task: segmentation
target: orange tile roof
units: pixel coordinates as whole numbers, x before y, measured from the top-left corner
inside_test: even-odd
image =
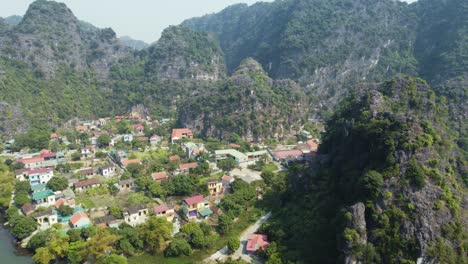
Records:
[[[183,170],[185,169],[189,169],[198,167],[198,163],[196,162],[191,162],[193,163],[189,163],[181,164],[179,165],[179,169]]]
[[[122,161],[122,165],[126,167],[131,164],[140,164],[141,162],[141,160],[139,159],[133,159],[129,160],[126,160]]]
[[[74,225],[82,219],[84,218],[88,218],[88,217],[85,213],[81,212],[77,212],[70,218],[70,222]]]
[[[190,129],[186,128],[182,128],[180,129],[173,129],[172,132],[172,140],[177,140],[183,138],[184,134],[185,135],[190,138],[193,137],[193,133]]]
[[[157,181],[158,180],[163,180],[168,178],[168,176],[166,172],[156,172],[158,173],[154,173],[151,175],[153,179]]]

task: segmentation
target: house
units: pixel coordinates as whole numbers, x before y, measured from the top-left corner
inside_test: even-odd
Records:
[[[48,210],[38,212],[31,214],[31,217],[37,221],[39,229],[47,229],[51,227],[54,224],[58,222],[58,217],[56,213],[56,212],[51,209],[46,209]]]
[[[47,184],[38,184],[31,186],[31,190],[33,193],[47,190]]]
[[[172,222],[174,218],[175,214],[174,209],[170,208],[169,207],[167,204],[163,204],[153,207],[153,214],[158,217],[165,217],[167,221]]]
[[[116,170],[116,169],[114,165],[106,165],[108,166],[103,166],[99,168],[99,171],[102,176],[106,178],[112,177],[115,174]]]
[[[199,144],[191,142],[184,143],[186,155],[187,158],[194,158],[198,156],[205,150],[203,144]]]
[[[50,168],[42,168],[40,169],[36,169],[27,171],[29,183],[32,187],[32,185],[40,184],[44,184],[48,183],[50,179],[54,176],[54,170]]]
[[[177,170],[176,169],[175,174],[188,174],[190,171],[190,169],[194,169],[194,168],[198,167],[198,163],[197,162],[193,162],[191,163],[179,164],[179,166]]]
[[[232,183],[235,181],[235,178],[225,175],[221,178],[222,183],[225,189],[226,188],[230,188]]]
[[[95,172],[93,168],[84,168],[86,169],[82,169],[77,172],[82,176],[87,177],[95,175]]]
[[[15,176],[17,180],[22,181],[26,181],[28,177],[28,173],[27,172],[31,169],[26,168],[22,168],[22,169],[15,170]]]
[[[196,195],[183,200],[183,210],[187,217],[190,218],[197,217],[197,216],[199,212],[200,211],[204,209],[209,208],[209,202],[205,200],[205,198],[201,195]]]
[[[30,204],[26,204],[21,207],[21,211],[25,216],[29,217],[34,211],[36,207],[35,205]]]
[[[162,138],[161,137],[157,135],[152,135],[154,136],[151,136],[149,140],[152,147],[156,147],[162,140]]]
[[[225,149],[223,150],[215,150],[215,157],[216,161],[225,160],[223,159],[231,158],[235,160],[238,164],[240,163],[247,162],[248,160],[248,156],[245,154],[234,149]]]
[[[260,151],[248,152],[244,154],[247,155],[248,159],[248,161],[252,161],[256,162],[261,160],[265,160],[269,159],[269,152],[266,150],[258,150]]]
[[[107,120],[103,118],[101,118],[97,120],[96,119],[95,124],[99,127],[105,126],[107,124]]]
[[[287,162],[294,161],[299,161],[303,159],[303,150],[293,149],[291,150],[283,150],[273,151],[273,157],[275,161],[283,161]]]
[[[82,149],[81,150],[81,157],[85,159],[90,158],[92,158],[93,154],[93,151],[89,148],[84,148]]]
[[[173,143],[184,138],[192,139],[193,137],[193,133],[190,129],[186,128],[183,128],[179,129],[172,129],[171,142]]]
[[[95,178],[87,180],[78,182],[74,184],[75,190],[76,191],[81,191],[95,187],[97,187],[101,186],[99,179],[98,179]]]
[[[144,127],[143,125],[139,123],[139,124],[134,125],[133,128],[134,132],[140,134],[142,134],[144,131]]]
[[[91,222],[87,214],[83,212],[75,212],[71,218],[70,217],[69,223],[72,228],[85,228],[91,226]]]
[[[124,151],[118,151],[116,154],[116,159],[120,164],[123,160],[127,160],[128,158],[128,156],[126,152]]]
[[[210,179],[207,181],[207,185],[210,195],[212,196],[216,196],[223,193],[224,189],[223,183],[220,181],[216,179]]]
[[[74,194],[73,190],[72,190],[69,188],[68,188],[64,190],[63,189],[62,194],[65,199],[73,199],[75,198],[75,194]]]
[[[177,155],[173,155],[169,157],[169,161],[172,162],[176,162],[180,161],[180,157]]]
[[[56,153],[51,152],[47,150],[42,150],[40,153],[17,159],[16,158],[16,162],[25,164],[25,168],[31,169],[35,169],[49,167],[54,167],[60,164],[66,163],[65,155],[64,154],[60,152]]]
[[[148,218],[149,216],[148,208],[144,205],[138,205],[129,208],[123,211],[124,221],[128,224],[134,227],[137,225],[144,223]]]
[[[55,133],[51,133],[50,136],[50,140],[57,140],[58,139],[58,135]]]
[[[131,134],[126,134],[122,136],[123,143],[124,142],[132,142],[133,140],[133,135]]]
[[[126,167],[131,164],[141,164],[141,160],[139,159],[132,159],[130,160],[123,160],[122,162],[122,166]]]
[[[16,160],[16,162],[21,163],[23,163],[25,168],[33,169],[40,168],[41,168],[44,161],[44,158],[39,156],[35,156],[37,157],[25,158]]]
[[[106,227],[114,228],[118,228],[120,221],[113,216],[111,215],[105,215],[105,216],[98,218],[94,219],[94,223],[97,227],[102,228],[108,228]]]
[[[41,206],[48,207],[54,205],[56,201],[55,194],[51,190],[47,189],[43,191],[34,192],[32,195],[32,199],[37,206]]]
[[[128,179],[126,180],[120,180],[117,184],[119,191],[124,191],[131,190],[135,188],[135,184],[133,179]]]
[[[69,199],[61,198],[57,200],[54,205],[55,208],[58,209],[63,205],[64,206],[75,207],[75,200],[73,199]]]
[[[247,246],[246,248],[247,252],[255,253],[255,252],[260,249],[265,250],[269,244],[268,239],[266,235],[258,234],[250,234],[248,237]]]
[[[75,127],[76,131],[81,132],[85,132],[89,130],[89,127],[86,125],[79,125]]]
[[[307,140],[306,143],[310,148],[312,152],[314,152],[318,151],[318,144],[313,140]]]
[[[228,145],[231,149],[232,148],[237,150],[241,148],[241,146],[237,144],[231,143]]]
[[[160,183],[163,181],[168,179],[168,174],[165,172],[155,172],[157,173],[152,173],[151,177],[157,182]]]

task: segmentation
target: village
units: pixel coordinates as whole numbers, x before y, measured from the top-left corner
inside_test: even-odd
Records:
[[[36,231],[22,241],[22,245],[26,246],[30,238],[41,231],[58,226],[64,235],[71,229],[81,229],[93,226],[101,228],[118,228],[122,223],[133,227],[143,224],[152,216],[165,219],[173,225],[173,235],[177,234],[183,225],[192,222],[204,222],[211,226],[217,226],[223,211],[220,206],[225,196],[233,192],[236,182],[252,186],[257,200],[261,200],[265,191],[262,175],[263,170],[284,171],[290,162],[305,161],[315,156],[319,141],[304,129],[297,135],[298,141],[293,144],[268,146],[246,141],[234,136],[228,141],[197,138],[189,128],[175,128],[174,122],[169,118],[156,121],[141,117],[137,112],[127,116],[108,117],[92,121],[79,121],[50,134],[49,148],[33,152],[24,149],[19,152],[10,151],[13,140],[6,142],[3,155],[17,165],[15,176],[18,182],[29,184],[26,202],[18,202],[15,196],[26,196],[17,190],[13,195],[11,203],[16,205],[20,213],[38,223]],[[254,255],[259,248],[265,250],[269,242],[267,235],[254,233],[258,230],[250,230],[241,241],[246,255]]]

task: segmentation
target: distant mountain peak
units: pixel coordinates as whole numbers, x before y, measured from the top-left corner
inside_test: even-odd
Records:
[[[123,36],[119,38],[120,42],[125,46],[129,47],[135,50],[141,50],[146,48],[150,46],[149,44],[141,40],[137,40],[132,38],[128,36]]]

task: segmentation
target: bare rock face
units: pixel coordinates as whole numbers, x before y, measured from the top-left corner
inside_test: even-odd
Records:
[[[366,225],[365,216],[365,206],[361,201],[349,207],[348,209],[352,216],[350,223],[348,225],[350,229],[356,230],[359,235],[358,244],[363,245],[367,243]],[[345,251],[345,259],[344,264],[358,264],[362,263],[357,257],[352,254],[351,250],[354,245],[352,245],[353,241],[348,241],[345,246],[344,253]]]

